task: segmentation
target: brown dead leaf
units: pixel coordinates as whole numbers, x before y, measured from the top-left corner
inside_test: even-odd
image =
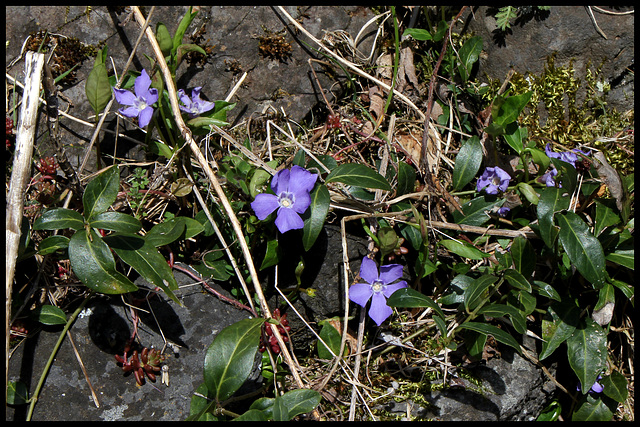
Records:
[[[601,152],[596,152],[592,155],[596,161],[594,164],[600,178],[606,184],[615,200],[617,208],[621,213],[623,210],[623,203],[625,202],[626,196],[623,186],[623,184],[619,174],[614,168],[610,166],[606,159],[605,155]]]
[[[357,340],[352,334],[354,332],[347,328],[346,344],[349,350],[349,354],[353,354],[357,352]],[[343,326],[341,321],[332,319],[327,322],[332,326],[339,332],[342,334],[343,330]]]

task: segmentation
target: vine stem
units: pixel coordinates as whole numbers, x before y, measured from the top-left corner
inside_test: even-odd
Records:
[[[42,374],[31,399],[26,421],[30,421],[40,392],[57,353],[64,339],[77,317],[84,308],[86,304],[94,293],[92,290],[91,293],[87,296],[85,298],[78,308],[74,311],[67,321],[55,345],[45,366]]]
[[[191,149],[196,159],[214,188],[227,214],[236,235],[244,256],[263,314],[267,318],[273,318],[263,293],[251,253],[243,233],[241,225],[234,212],[232,207],[217,178],[198,146],[191,133],[181,116],[175,85],[170,71],[163,54],[152,30],[147,25],[145,32],[155,54],[163,74],[174,118],[182,136]],[[306,388],[297,370],[296,366],[276,325],[269,324],[282,350],[283,355],[289,367],[297,385],[301,388]],[[146,20],[137,6],[131,6],[136,20],[141,26],[145,25]]]

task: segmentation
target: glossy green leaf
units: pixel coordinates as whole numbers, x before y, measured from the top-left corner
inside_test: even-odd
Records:
[[[514,307],[502,304],[488,304],[480,309],[477,314],[482,314],[486,316],[495,317],[507,316],[508,315],[511,319],[513,325],[517,332],[523,334],[526,330],[526,321],[523,315]]]
[[[560,403],[556,400],[554,400],[545,408],[544,408],[536,419],[536,421],[557,421],[561,414],[562,408]]]
[[[469,79],[473,66],[478,60],[481,50],[482,52],[483,42],[482,37],[474,36],[467,40],[459,50],[458,52],[461,63],[458,65],[458,70],[464,84]]]
[[[70,263],[74,273],[89,288],[103,294],[121,294],[135,291],[139,288],[131,282],[128,278],[116,270],[115,261],[109,247],[94,230],[90,230],[91,241],[86,232],[82,231],[76,233],[71,237],[68,250]]]
[[[167,245],[179,239],[184,235],[186,225],[183,221],[167,220],[152,227],[146,235],[145,237],[146,241],[156,247]]]
[[[487,335],[483,333],[479,333],[475,331],[471,330],[466,330],[463,335],[464,343],[470,356],[473,358],[480,359],[482,358],[483,351],[485,347],[487,339]]]
[[[516,340],[508,333],[494,326],[485,323],[471,322],[467,322],[460,325],[459,328],[472,330],[486,335],[490,335],[494,337],[496,341],[503,343],[512,347],[518,351],[521,354],[520,346]]]
[[[414,168],[408,164],[402,161],[398,161],[398,180],[396,190],[396,197],[406,194],[412,193],[414,191],[416,176],[416,172]]]
[[[464,214],[462,214],[457,210],[454,211],[452,215],[455,223],[476,226],[481,226],[491,218],[488,214],[492,209],[502,206],[505,200],[502,198],[497,198],[485,195],[482,195],[462,205],[461,207]]]
[[[337,167],[337,163],[335,159],[330,155],[315,154],[315,157],[319,160],[319,164],[315,159],[311,158],[307,164],[306,169],[318,173],[322,175],[327,173],[324,167],[321,166],[320,163],[324,166],[331,171]]]
[[[600,380],[600,384],[604,387],[603,393],[608,397],[618,402],[626,402],[628,395],[628,382],[624,375],[623,375],[617,371],[613,371],[609,376],[606,376]]]
[[[328,346],[328,349],[322,342],[318,341],[317,346],[318,357],[321,359],[332,360],[334,356],[333,356],[329,349],[333,352],[333,354],[338,355],[339,353],[341,341],[341,335],[339,331],[333,326],[329,323],[325,322],[319,334],[322,339]]]
[[[542,336],[543,340],[542,347],[538,360],[543,360],[552,354],[558,346],[567,340],[574,333],[579,321],[580,309],[574,303],[561,303],[552,305],[547,308],[547,313],[543,316],[542,323]]]
[[[606,367],[607,355],[607,342],[606,335],[602,328],[590,318],[584,318],[583,323],[575,329],[573,333],[567,340],[567,352],[570,365],[582,385],[582,393],[586,394],[597,378]]]
[[[91,219],[89,223],[91,227],[101,229],[123,232],[130,233],[137,233],[142,227],[141,222],[130,215],[120,212],[110,211],[112,212],[103,212],[96,215]]]
[[[523,182],[517,183],[516,189],[533,205],[537,205],[539,202],[539,197],[538,195],[532,186]]]
[[[518,236],[514,240],[511,247],[511,253],[515,269],[519,272],[526,278],[531,277],[535,268],[536,260],[536,254],[534,249],[530,242],[522,236]]]
[[[50,305],[44,305],[33,311],[39,322],[45,325],[63,325],[67,323],[67,319],[64,311],[56,306]]]
[[[273,417],[272,410],[275,400],[275,398],[266,397],[262,397],[257,399],[252,402],[249,408],[251,410],[257,410],[261,411],[266,415],[269,420]]]
[[[526,127],[519,127],[516,123],[512,123],[505,126],[505,132],[502,136],[509,146],[519,155],[523,154],[524,146],[524,141],[526,140],[528,132]]]
[[[74,210],[63,208],[58,208],[44,211],[40,217],[34,221],[33,230],[50,230],[65,229],[69,228],[75,230],[80,230],[84,228],[84,219],[82,215]]]
[[[576,407],[572,415],[571,421],[611,421],[613,417],[613,412],[605,403],[602,399],[588,395],[579,401],[581,402]]]
[[[274,410],[280,400],[287,411],[287,416],[281,420],[288,421],[301,414],[305,414],[315,409],[319,404],[322,398],[321,394],[315,390],[307,389],[298,389],[287,391],[284,395],[276,397],[274,404]],[[274,421],[278,421],[275,409],[274,411]]]
[[[233,421],[238,421],[242,422],[243,421],[248,422],[246,421],[252,422],[250,421],[257,422],[268,421],[270,418],[264,411],[256,409],[249,409],[238,417],[233,419]]]
[[[553,248],[558,234],[558,230],[554,223],[554,214],[569,207],[570,197],[562,189],[554,187],[547,187],[541,191],[539,202],[537,206],[537,212],[540,234],[543,241],[548,247]]]
[[[329,192],[326,186],[322,184],[318,184],[310,194],[311,200],[311,204],[308,211],[302,217],[304,222],[302,240],[305,251],[309,251],[315,242],[324,226],[325,220],[329,210],[331,200]]]
[[[464,292],[475,280],[471,277],[463,274],[459,274],[454,277],[449,285],[449,292],[444,295],[438,299],[439,304],[448,305],[463,303],[464,299]]]
[[[558,301],[561,301],[561,298],[559,294],[551,285],[541,281],[533,280],[533,287],[539,295]]]
[[[387,305],[392,307],[415,308],[430,307],[436,314],[442,318],[444,318],[444,314],[439,306],[429,297],[411,288],[402,288],[393,293],[387,300]]]
[[[191,266],[204,277],[210,277],[218,281],[225,282],[235,275],[234,271],[232,267],[226,259],[211,260],[210,258],[215,254],[210,252],[202,257],[203,262],[202,264]]]
[[[448,250],[464,258],[475,260],[479,260],[491,256],[491,255],[483,252],[471,245],[467,243],[463,243],[448,239],[446,239],[439,242],[438,244],[445,247]]]
[[[112,166],[102,172],[93,179],[87,186],[83,195],[84,216],[89,222],[96,215],[106,211],[115,202],[119,188],[119,172],[117,166]]]
[[[239,389],[248,377],[253,368],[260,338],[261,330],[264,319],[259,318],[244,319],[229,326],[220,331],[206,352],[204,366],[204,379],[211,396],[214,400],[220,403],[228,398]]]
[[[402,36],[403,38],[407,36],[410,36],[416,40],[421,41],[427,41],[432,39],[432,37],[428,30],[417,28],[407,28],[404,32]]]
[[[614,212],[614,210],[602,203],[597,200],[595,201],[596,209],[595,224],[593,233],[596,237],[607,227],[615,225],[620,224],[621,221],[619,216]]]
[[[556,182],[560,182],[562,186],[562,190],[567,194],[572,194],[577,186],[577,173],[575,168],[570,164],[566,162],[560,160],[556,158],[550,158],[550,162],[555,166],[558,171],[558,175],[555,178]]]
[[[189,120],[188,119],[187,124],[196,128],[208,128],[213,125],[220,127],[224,127],[230,124],[225,120],[218,119],[218,118],[202,116],[197,117]]]
[[[205,383],[201,383],[197,388],[191,398],[189,416],[186,420],[189,421],[216,421],[218,420],[212,413],[208,411],[215,407],[215,401],[211,401],[206,397],[209,395],[207,387]]]
[[[531,156],[531,160],[538,166],[540,171],[546,171],[550,163],[549,157],[546,155],[545,151],[535,148],[530,147],[526,147],[523,151]]]
[[[173,48],[172,53],[174,54],[177,49],[182,43],[185,33],[187,29],[199,11],[193,12],[192,6],[189,6],[189,10],[185,14],[180,23],[173,38]]]
[[[505,270],[504,275],[505,279],[507,280],[509,284],[515,288],[524,290],[530,293],[532,289],[530,284],[526,278],[516,270],[510,268],[510,269]]]
[[[452,179],[454,191],[459,191],[476,176],[482,162],[482,144],[477,136],[473,136],[463,143],[456,157]]]
[[[392,189],[386,179],[376,171],[364,165],[355,163],[351,163],[347,164],[343,164],[332,170],[325,180],[326,183],[335,182],[340,182],[349,185],[367,188],[379,189],[388,191]]]
[[[556,218],[560,227],[559,236],[559,240],[572,263],[582,275],[587,280],[597,289],[603,286],[606,280],[605,259],[603,250],[601,245],[597,238],[592,235],[584,221],[576,214],[572,212],[567,212],[564,214],[557,214]]]
[[[621,265],[630,269],[634,271],[634,249],[630,249],[626,250],[617,250],[614,252],[607,255],[605,259],[608,261]]]
[[[174,301],[181,306],[181,304],[172,291],[177,290],[178,285],[172,271],[164,257],[159,253],[155,246],[139,235],[123,233],[114,233],[103,238],[105,242],[110,246],[123,261],[132,267],[143,277],[148,281],[161,289]]]
[[[29,399],[29,394],[27,386],[24,382],[20,381],[9,381],[7,386],[6,403],[10,405],[20,405],[28,403]]]
[[[99,114],[102,113],[112,96],[112,91],[106,67],[104,63],[96,63],[87,77],[85,85],[85,95],[96,115],[96,122],[99,118]]]
[[[492,275],[485,274],[474,280],[464,291],[464,302],[465,308],[468,313],[472,312],[478,305],[481,301],[487,297],[486,292],[489,287],[499,279]]]
[[[64,236],[58,235],[54,235],[46,238],[41,241],[38,246],[38,254],[42,255],[46,255],[54,253],[60,250],[66,250],[68,247],[70,239]]]
[[[267,245],[265,255],[261,264],[260,270],[270,267],[279,263],[281,258],[281,252],[279,249],[278,239],[275,237],[267,241]]]
[[[501,126],[505,126],[512,122],[516,121],[518,117],[531,98],[533,92],[529,91],[520,95],[511,96],[506,98],[501,96],[497,96],[492,109],[492,114],[493,122]]]
[[[537,301],[534,295],[524,290],[516,289],[511,289],[507,294],[507,300],[508,304],[516,308],[525,316],[530,315],[535,309],[537,305]]]

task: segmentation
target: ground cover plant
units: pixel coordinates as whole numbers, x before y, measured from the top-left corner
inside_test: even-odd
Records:
[[[47,365],[53,364],[58,346],[86,303],[97,294],[120,295],[131,305],[133,323],[140,303],[160,292],[180,306],[174,272],[190,265],[201,277],[222,284],[235,298],[219,296],[252,315],[218,332],[205,352],[202,383],[191,396],[188,420],[386,420],[400,418],[376,407],[386,401],[416,399],[416,390],[454,387],[452,368],[492,358],[487,349],[511,348],[549,374],[547,362],[566,370],[561,378],[552,378],[557,387],[556,398],[537,416],[539,420],[633,420],[634,169],[620,154],[634,134],[632,117],[606,109],[606,89],[595,68],[587,77],[590,104],[576,108],[570,69],[555,66],[552,56],[542,76],[507,75],[504,80],[481,86],[473,72],[482,50],[482,38],[458,34],[456,24],[464,8],[376,8],[380,57],[370,62],[349,54],[350,37],[340,44],[314,38],[283,9],[276,9],[289,24],[313,42],[308,46],[343,76],[344,94],[334,103],[325,102],[313,123],[295,123],[279,111],[263,122],[265,131],[227,122],[233,99],[209,101],[202,88],[177,87],[179,65],[190,54],[208,55],[206,49],[184,38],[197,12],[190,9],[172,35],[163,23],[149,29],[140,8],[129,9],[155,53],[140,70],[112,70],[108,64],[108,45],[98,51],[85,90],[99,129],[112,105],[120,118],[144,130],[149,164],[129,169],[127,160],[101,154],[99,142],[87,148],[98,153],[97,171],[88,177],[83,165],[73,169],[60,149],[56,158],[29,158],[25,169],[17,157],[26,150],[19,125],[28,104],[27,90],[14,85],[7,113],[7,151],[17,160],[7,165],[7,175],[29,174],[30,180],[20,198],[20,218],[13,261],[46,267],[51,287],[61,290],[48,305],[34,299],[35,288],[8,287],[7,346],[29,338],[22,319],[65,327]],[[293,348],[289,321],[298,314],[293,306],[269,307],[268,297],[279,294],[288,302],[302,294],[323,298],[299,279],[305,268],[301,255],[288,252],[288,239],[296,239],[310,253],[327,222],[369,239],[369,252],[356,271],[344,261],[344,315],[305,325],[316,339],[310,348]],[[135,327],[127,348],[113,360],[141,386],[159,376],[168,386],[163,353],[139,341]],[[277,268],[286,257],[295,257],[298,286],[292,291],[267,286],[259,275]],[[36,408],[46,370],[33,392],[17,381],[7,384],[7,404],[29,406],[29,419]],[[56,138],[55,80],[45,67],[43,84],[52,141]],[[381,355],[421,367],[423,378],[406,378]],[[257,365],[265,382],[260,390],[241,396],[237,394]],[[504,31],[517,13],[509,6],[496,15]],[[582,125],[558,133],[553,125],[565,116]],[[551,94],[547,92],[560,75],[571,82]],[[546,107],[549,120],[540,126],[538,105]],[[143,290],[133,283],[137,275],[154,286]],[[523,345],[523,336],[534,337],[536,349]],[[388,393],[389,383],[400,377],[403,383]]]

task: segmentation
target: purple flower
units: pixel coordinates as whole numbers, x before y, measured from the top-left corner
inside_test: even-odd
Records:
[[[589,391],[589,393],[598,393],[598,394],[603,392],[604,388],[598,381],[602,379],[602,375],[598,375],[596,382],[593,384]],[[577,391],[581,392],[581,387],[579,383],[577,387]]]
[[[294,165],[291,170],[285,169],[278,171],[272,180],[271,187],[275,194],[262,193],[257,195],[251,206],[255,212],[258,219],[263,220],[277,209],[277,216],[275,224],[282,234],[290,230],[303,228],[303,221],[299,214],[303,213],[307,210],[311,203],[310,191],[313,189],[318,176],[317,174],[313,174],[300,166]]]
[[[215,103],[203,100],[200,97],[200,92],[203,87],[197,87],[192,90],[191,98],[188,97],[182,89],[178,90],[178,96],[184,105],[179,106],[181,110],[189,114],[190,117],[193,118],[214,108]]]
[[[540,177],[538,179],[539,182],[543,182],[545,183],[547,187],[555,187],[556,183],[555,178],[557,176],[558,172],[556,168],[552,166],[552,168]],[[563,186],[560,184],[557,185],[560,189]]]
[[[573,149],[572,151],[557,153],[551,150],[551,144],[548,143],[545,148],[545,152],[549,158],[556,158],[567,163],[569,163],[576,168],[576,163],[579,159],[579,156],[575,153],[580,153],[587,156],[590,155],[590,150],[587,152],[577,149]]]
[[[477,190],[479,193],[484,187],[487,194],[497,194],[499,190],[503,192],[507,190],[509,182],[511,178],[507,172],[497,166],[495,167],[487,167],[477,182]]]
[[[508,213],[511,209],[508,207],[502,207],[498,209],[497,213],[499,216],[505,218]]]
[[[117,101],[122,104],[130,107],[118,109],[120,113],[128,118],[138,117],[140,127],[144,127],[148,125],[150,121],[154,111],[151,105],[158,101],[158,91],[154,88],[150,88],[151,80],[145,69],[143,69],[141,75],[136,79],[134,84],[135,94],[130,91],[123,89],[113,89]]]
[[[356,283],[349,288],[349,299],[364,308],[370,298],[372,300],[368,315],[375,321],[378,326],[390,316],[393,312],[391,308],[387,305],[386,301],[393,293],[399,289],[407,287],[406,281],[393,282],[402,277],[403,269],[401,265],[397,264],[391,264],[380,267],[380,274],[375,262],[365,256],[361,264],[360,275],[367,283]]]

